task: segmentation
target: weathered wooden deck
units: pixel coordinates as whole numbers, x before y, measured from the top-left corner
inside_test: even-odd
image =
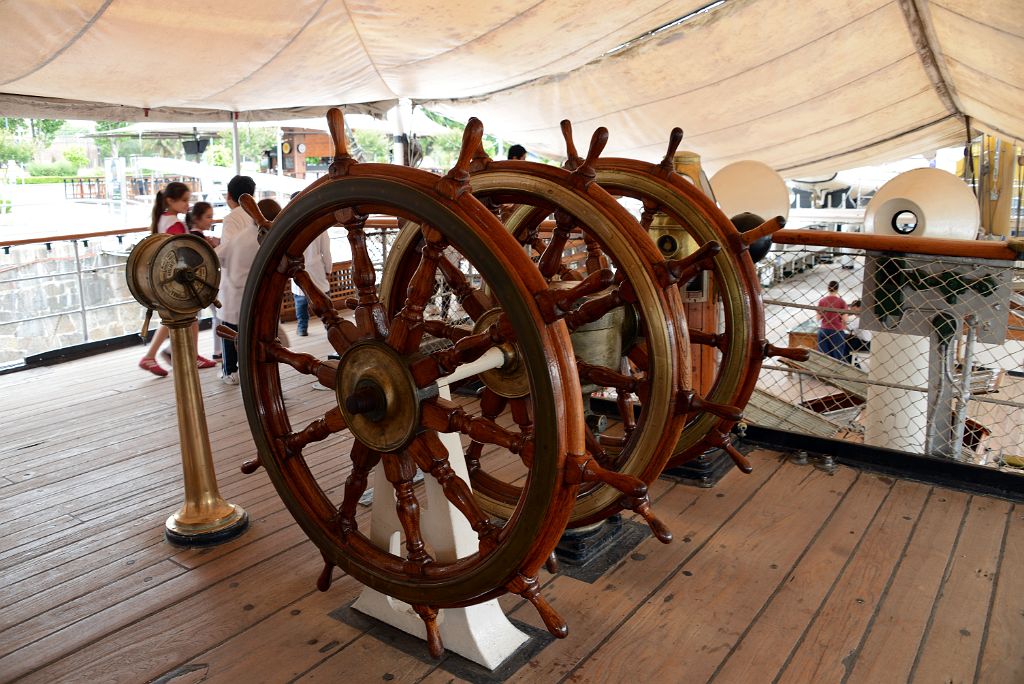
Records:
[[[222,494],[250,511],[251,530],[228,545],[205,551],[179,550],[162,541],[163,521],[182,500],[172,379],[158,379],[135,368],[141,348],[0,377],[0,609],[0,680],[36,682],[282,682],[295,680],[437,682],[455,681],[444,661],[429,661],[424,648],[408,652],[330,615],[356,597],[360,585],[343,576],[327,594],[314,590],[320,555],[292,521],[263,472],[243,477],[236,466],[254,453],[237,387],[223,386],[212,369],[201,373]],[[1024,682],[1024,508],[1007,502],[841,468],[834,475],[784,462],[776,453],[756,452],[754,475],[731,474],[713,490],[703,490],[663,481],[654,486],[657,511],[674,529],[677,541],[666,547],[649,538],[591,585],[564,575],[543,577],[545,595],[570,623],[570,637],[547,646],[512,677],[514,681],[633,682]],[[288,378],[291,415],[313,419],[332,398],[331,393],[311,391],[303,377]],[[347,474],[347,461],[323,445],[306,451],[328,484],[339,485]],[[502,603],[514,619],[541,626],[530,605],[506,597]],[[314,348],[315,334],[298,346]]]

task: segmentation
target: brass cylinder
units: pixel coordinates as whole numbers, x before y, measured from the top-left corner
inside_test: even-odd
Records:
[[[191,326],[196,319],[194,315],[180,318],[164,319],[163,323],[170,329],[174,383],[184,479],[185,501],[178,511],[167,519],[165,534],[170,542],[186,545],[210,545],[235,537],[247,528],[248,516],[241,507],[227,502],[220,496],[212,459],[212,453],[196,361],[196,352]]]

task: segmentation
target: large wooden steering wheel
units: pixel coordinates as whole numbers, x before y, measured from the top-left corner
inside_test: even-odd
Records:
[[[431,651],[439,656],[441,645],[435,618],[437,609],[474,604],[510,590],[535,603],[551,633],[564,637],[566,625],[539,595],[536,575],[558,541],[572,509],[578,482],[567,467],[567,454],[578,459],[585,453],[581,392],[565,322],[547,315],[543,305],[552,297],[546,282],[502,224],[468,191],[468,165],[483,132],[476,119],[468,124],[459,163],[443,178],[416,169],[380,164],[357,164],[347,153],[340,111],[328,114],[337,151],[329,176],[295,198],[271,224],[259,214],[250,197],[243,204],[267,232],[246,284],[238,333],[241,385],[246,412],[262,464],[292,515],[323,554],[326,566],[318,586],[326,591],[335,565],[370,587],[413,605],[426,624]],[[515,360],[529,388],[530,430],[503,427],[438,397],[438,380],[481,357],[498,345],[516,349]],[[445,248],[456,249],[481,277],[479,286],[501,311],[488,325],[440,352],[421,354],[423,310],[431,294]],[[437,433],[452,432],[511,451],[529,466],[503,527],[497,527],[479,507],[467,484],[453,472]],[[379,301],[363,228],[370,213],[391,215],[416,223],[423,242],[403,295],[389,311]],[[433,557],[419,527],[419,507],[412,482],[417,467],[438,480],[447,499],[466,517],[480,539],[478,552],[449,562]],[[347,228],[353,256],[353,279],[358,292],[354,323],[341,317],[305,271],[302,252],[319,234],[338,223]],[[380,463],[393,486],[406,549],[403,555],[374,545],[356,522],[356,506],[372,469]],[[303,289],[315,314],[323,321],[338,362],[290,350],[278,341],[279,302],[290,277]],[[333,406],[317,419],[294,425],[283,392],[282,376],[296,372],[310,376],[335,391]],[[328,439],[340,459],[351,460],[351,471],[340,492],[323,482],[320,471],[306,464],[304,447]]]

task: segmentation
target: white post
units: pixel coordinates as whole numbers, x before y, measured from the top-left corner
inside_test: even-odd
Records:
[[[238,127],[238,112],[232,112],[232,136],[233,156],[235,171],[235,175],[241,175],[240,145]]]
[[[497,600],[493,599],[484,603],[466,607],[439,611],[437,622],[445,648],[494,671],[527,640],[528,636],[513,625],[503,613]],[[477,553],[478,539],[464,515],[448,502],[439,484],[429,475],[424,481],[429,504],[421,513],[421,529],[439,561],[448,562]],[[376,545],[396,555],[401,554],[400,539],[401,525],[396,513],[393,489],[380,466],[374,469],[373,479],[374,497],[371,521],[370,539]],[[354,609],[425,641],[426,634],[423,622],[408,604],[366,587],[353,605]],[[503,353],[497,348],[490,350],[479,360],[438,381],[440,397],[450,400],[449,383],[490,368],[500,367],[505,361]],[[459,435],[452,433],[438,433],[448,452],[450,465],[458,477],[469,483],[469,476]]]
[[[283,132],[282,128],[278,127],[277,130],[276,142],[277,158],[278,162],[277,169],[277,176],[283,176]]]
[[[410,98],[400,98],[397,105],[388,112],[388,118],[392,126],[393,136],[392,146],[393,152],[393,163],[400,165],[405,165],[406,148],[408,139],[407,135],[412,121],[412,104]]]

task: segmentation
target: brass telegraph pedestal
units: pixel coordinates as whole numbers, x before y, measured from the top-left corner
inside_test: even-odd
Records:
[[[224,501],[218,490],[196,361],[197,352],[191,330],[199,311],[213,303],[219,286],[220,270],[216,255],[206,241],[196,236],[158,234],[146,238],[134,248],[127,262],[127,282],[133,295],[148,311],[143,332],[144,338],[152,311],[156,310],[170,332],[177,413],[184,477],[185,500],[180,509],[168,518],[165,524],[165,537],[172,543],[185,546],[206,546],[218,544],[240,535],[248,526],[248,515],[241,507]]]

